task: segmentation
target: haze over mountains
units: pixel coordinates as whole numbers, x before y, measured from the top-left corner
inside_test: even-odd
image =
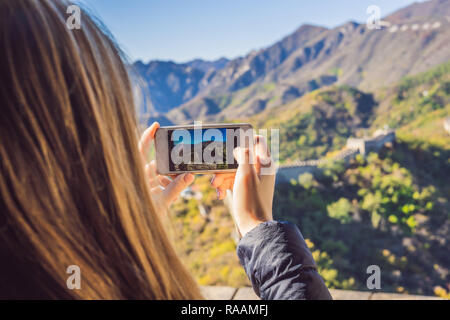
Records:
[[[175,123],[179,124],[190,123],[194,120],[222,121],[253,116],[265,110],[282,105],[324,86],[345,84],[366,92],[370,92],[394,84],[405,76],[417,74],[450,60],[450,0],[432,0],[411,5],[383,18],[383,28],[369,30],[365,24],[350,22],[331,29],[305,24],[288,36],[271,46],[230,61],[223,59],[212,62],[197,60],[183,64],[153,60],[147,64],[138,61],[133,65],[136,72],[134,77],[139,113],[150,121],[158,120],[164,124]]]

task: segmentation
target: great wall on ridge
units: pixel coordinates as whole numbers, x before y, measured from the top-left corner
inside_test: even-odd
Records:
[[[358,153],[364,156],[370,152],[377,152],[384,146],[389,143],[394,143],[396,138],[395,130],[386,129],[382,129],[375,132],[372,137],[358,138],[348,138],[346,147],[336,155],[330,158],[326,158],[314,160],[298,161],[292,163],[281,165],[277,168],[276,179],[276,184],[285,183],[289,183],[292,179],[297,180],[299,176],[305,173],[313,173],[320,169],[320,166],[326,163],[336,161],[343,161],[347,163],[351,160],[355,158]]]

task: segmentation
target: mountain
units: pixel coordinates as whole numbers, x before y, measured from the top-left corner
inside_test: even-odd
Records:
[[[178,64],[171,61],[152,61],[146,64],[141,61],[135,62],[130,68],[130,73],[134,87],[135,95],[139,114],[149,120],[159,121],[163,124],[172,124],[164,115],[164,114],[196,96],[205,80],[212,73],[225,67],[228,62],[227,58],[222,58],[215,61],[205,61],[200,59],[196,59],[183,64]]]
[[[193,98],[198,93],[199,83],[204,75],[204,71],[192,67],[187,64],[179,64],[169,61],[152,61],[146,64],[138,60],[133,66],[141,82],[140,84],[143,88],[148,90],[148,97],[152,105],[156,112],[166,112],[175,107]]]
[[[284,162],[322,158],[329,152],[342,149],[345,145],[347,138],[370,133],[387,125],[396,130],[399,138],[408,141],[420,141],[450,151],[450,135],[445,131],[444,122],[450,111],[450,61],[417,75],[404,78],[399,82],[386,88],[382,88],[372,93],[366,93],[346,85],[335,85],[313,91],[286,104],[269,109],[249,118],[236,120],[250,122],[256,128],[279,128],[280,146],[279,157]]]
[[[305,46],[311,38],[316,38],[328,29],[308,25],[301,27],[292,34],[273,45],[265,49],[258,51],[254,51],[243,57],[230,61],[225,68],[216,72],[208,79],[208,83],[196,97],[170,113],[169,117],[176,122],[183,122],[190,119],[205,119],[217,115],[224,109],[230,106],[241,106],[249,96],[253,96],[257,93],[261,93],[261,99],[251,99],[252,104],[251,108],[257,112],[265,108],[268,99],[263,95],[267,91],[271,91],[290,90],[280,83],[275,86],[269,81],[261,81],[265,76],[278,68],[294,52],[300,48]],[[294,88],[295,92],[293,92],[296,97],[300,96],[301,92]],[[237,115],[234,110],[227,110]],[[259,83],[262,87],[258,86]]]
[[[434,0],[413,4],[384,18],[383,28],[370,30],[365,25],[353,21],[331,29],[309,25],[302,26],[293,33],[271,46],[219,65],[216,69],[213,63],[195,62],[188,64],[171,64],[169,69],[152,67],[152,62],[145,68],[138,66],[139,72],[148,84],[150,99],[157,111],[165,113],[165,117],[174,123],[186,123],[194,120],[222,121],[251,116],[289,102],[311,91],[334,84],[339,85],[349,85],[364,91],[373,91],[397,82],[405,76],[417,74],[437,65],[450,60],[450,0]],[[206,72],[204,67],[212,66]]]
[[[449,19],[448,14],[450,7],[450,3],[446,0],[441,0],[429,1],[430,0],[419,3],[414,3],[409,6],[399,10],[389,16],[389,21],[393,23],[402,23],[411,22],[422,21],[426,19],[439,19],[445,16]]]
[[[186,64],[195,69],[199,69],[205,73],[212,69],[213,70],[218,70],[222,69],[226,66],[229,61],[229,60],[225,58],[221,58],[214,61],[208,61],[200,59],[196,59],[186,63]]]

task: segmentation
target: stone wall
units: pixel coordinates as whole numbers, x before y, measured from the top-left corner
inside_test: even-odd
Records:
[[[368,138],[350,138],[347,140],[346,149],[353,149],[358,150],[360,154],[365,155],[370,152],[376,152],[380,149],[387,143],[391,143],[395,141],[395,130],[377,130],[372,137]]]
[[[297,180],[299,176],[305,173],[314,173],[319,170],[319,166],[328,162],[342,160],[346,163],[355,158],[357,154],[365,155],[370,152],[378,152],[382,147],[388,143],[393,143],[395,140],[395,131],[391,130],[377,130],[371,138],[349,138],[347,141],[346,148],[331,159],[320,159],[314,160],[298,161],[288,164],[279,166],[277,170],[276,179],[276,184],[285,183],[289,183],[292,179]]]

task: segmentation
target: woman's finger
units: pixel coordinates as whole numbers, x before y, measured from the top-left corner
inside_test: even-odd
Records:
[[[260,135],[256,135],[254,141],[254,152],[256,160],[255,163],[255,168],[258,175],[259,177],[261,174],[262,168],[270,168],[272,164],[272,161],[270,156],[270,152],[268,149],[265,137]],[[263,174],[267,174],[267,170],[263,170]]]
[[[155,174],[154,163],[151,162],[145,166],[145,174],[149,182],[150,189],[156,187],[160,185],[158,180],[155,178],[157,178]]]
[[[163,187],[167,187],[173,180],[166,176],[160,175],[159,174],[158,179],[160,183]]]
[[[234,156],[238,163],[238,168],[236,172],[235,182],[233,188],[234,190],[236,185],[239,185],[239,190],[235,190],[235,192],[240,192],[246,193],[250,190],[254,191],[256,187],[259,180],[256,174],[254,165],[250,163],[251,159],[250,150],[247,148],[238,147],[234,149]]]
[[[153,159],[150,163],[146,164],[145,168],[145,172],[148,179],[154,179],[157,177],[156,168],[156,161],[154,160]]]
[[[235,179],[235,177],[233,176],[224,180],[220,186],[218,186],[218,188],[226,190],[229,189],[231,190]]]
[[[150,164],[146,164],[145,167],[145,175],[148,179],[152,179],[153,178],[152,167],[151,169]]]
[[[154,139],[156,132],[159,128],[160,126],[158,122],[154,122],[150,127],[145,130],[140,139],[139,144],[139,151],[145,160],[150,149],[151,144]]]
[[[234,171],[233,173],[218,173],[214,175],[212,180],[211,181],[211,185],[216,188],[220,187],[220,185],[222,185],[225,180],[232,178],[234,179],[235,175]]]
[[[240,174],[250,174],[254,171],[254,167],[252,166],[250,162],[251,158],[250,150],[248,148],[238,147],[234,149],[233,153],[235,158],[239,165],[236,173],[236,177]]]
[[[275,166],[274,166],[265,142],[264,138],[260,138],[257,142],[256,140],[255,148],[256,160],[255,167],[257,171],[259,179],[259,183],[261,195],[261,200],[265,207],[268,213],[272,211],[273,197],[274,193],[275,175]]]
[[[234,181],[235,177],[235,175],[231,175],[231,176],[225,178],[220,181],[220,185],[219,183],[215,183],[213,186],[217,189],[224,189],[224,190],[228,189],[232,189],[232,185]]]
[[[217,198],[222,201],[225,197],[228,189],[229,190],[233,190],[234,180],[234,178],[231,178],[224,181],[223,184],[216,189],[217,194]]]
[[[161,194],[162,196],[164,189],[160,186],[155,187],[151,188],[151,191],[152,195],[156,197],[157,199]]]
[[[230,177],[222,181],[222,182],[218,187],[217,185],[216,189],[224,191],[228,190],[232,190],[235,178],[234,176],[232,177]]]
[[[165,187],[171,183],[173,181],[169,177],[161,175],[158,175],[156,171],[156,161],[152,160],[150,163],[145,166],[145,173],[147,178],[148,178],[150,185],[151,188],[155,187],[159,185],[163,187]]]
[[[194,175],[189,173],[185,173],[185,174],[178,175],[170,184],[169,183],[163,192],[163,193],[166,200],[166,203],[170,203],[174,201],[184,189],[188,187],[194,180]]]

